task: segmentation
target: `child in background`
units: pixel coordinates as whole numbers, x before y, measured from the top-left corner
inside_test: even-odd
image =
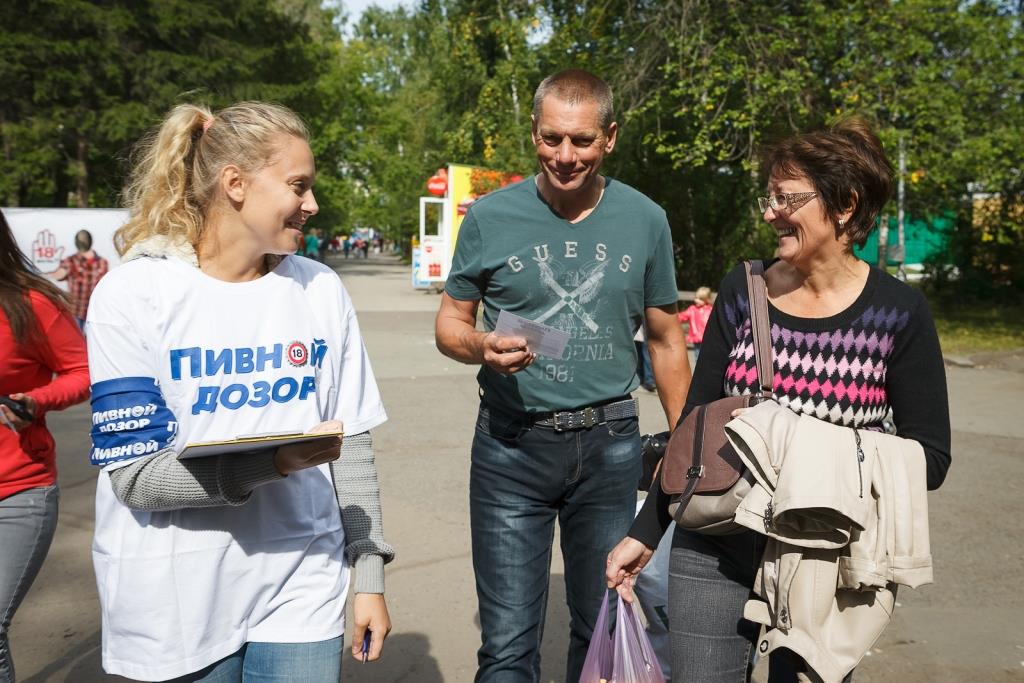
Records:
[[[708,287],[702,286],[696,290],[694,303],[678,314],[678,319],[680,323],[688,322],[688,329],[686,339],[687,343],[693,346],[695,357],[698,357],[706,326],[712,312],[712,292]]]

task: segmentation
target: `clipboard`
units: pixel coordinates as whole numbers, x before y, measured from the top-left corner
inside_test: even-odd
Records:
[[[340,431],[333,432],[307,433],[293,433],[241,436],[234,439],[217,441],[201,442],[188,444],[177,456],[179,460],[184,459],[217,455],[236,455],[247,454],[294,444],[304,443],[324,439],[343,437],[344,432]]]

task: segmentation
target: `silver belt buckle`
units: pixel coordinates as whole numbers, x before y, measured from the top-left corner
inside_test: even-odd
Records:
[[[579,412],[582,416],[582,426],[588,429],[598,424],[598,420],[597,411],[592,407],[588,407]]]

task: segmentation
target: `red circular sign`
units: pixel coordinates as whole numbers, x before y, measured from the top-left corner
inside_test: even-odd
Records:
[[[447,182],[446,178],[436,175],[430,178],[427,183],[427,188],[430,193],[436,196],[443,196],[447,190]]]
[[[300,367],[306,364],[308,357],[308,353],[305,345],[300,342],[295,341],[288,346],[286,354],[289,361],[293,366]]]

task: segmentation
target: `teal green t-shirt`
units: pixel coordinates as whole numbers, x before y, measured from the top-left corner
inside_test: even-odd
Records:
[[[487,404],[517,411],[544,412],[582,407],[625,395],[638,387],[636,351],[633,338],[643,320],[644,308],[677,303],[671,235],[665,212],[650,199],[623,183],[608,178],[602,199],[589,216],[574,224],[557,215],[541,196],[532,178],[481,197],[470,207],[459,232],[453,264],[444,290],[455,300],[483,300],[485,330],[493,330],[501,309],[570,333],[570,340],[561,359],[538,357],[529,368],[506,377],[483,365],[478,377]]]

